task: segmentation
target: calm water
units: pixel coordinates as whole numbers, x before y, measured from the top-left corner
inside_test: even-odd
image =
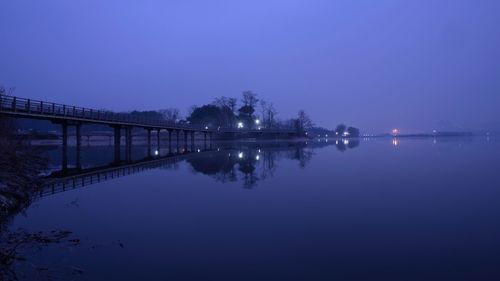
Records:
[[[9,228],[14,229],[22,228],[32,231],[70,230],[82,242],[77,246],[50,245],[25,256],[30,263],[45,266],[62,280],[440,280],[500,280],[500,142],[493,139],[471,138],[467,139],[402,139],[397,141],[382,139],[335,144],[335,140],[303,143],[232,143],[216,144],[191,154],[135,165],[136,170],[124,170],[100,182],[73,189],[70,184],[65,191],[46,195],[38,199],[22,214],[17,215]],[[106,165],[113,160],[113,149],[109,147],[87,147],[82,152],[83,169]],[[59,168],[60,152],[56,147],[48,151],[52,169]],[[146,156],[146,147],[136,147],[132,158],[137,161]],[[18,266],[18,273],[29,272],[30,267],[26,261]],[[83,274],[71,273],[74,268],[82,269]],[[161,150],[158,156],[164,156],[168,151]]]

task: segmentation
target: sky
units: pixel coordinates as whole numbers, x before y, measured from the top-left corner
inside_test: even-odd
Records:
[[[430,131],[438,126],[468,128],[500,128],[500,1],[496,0],[317,0],[262,0],[198,1],[190,0],[168,1],[87,0],[83,1],[52,0],[38,1],[18,0],[14,1],[2,0],[0,4],[0,86],[16,87],[15,95],[30,98],[116,111],[161,109],[175,107],[185,113],[190,106],[209,103],[217,96],[239,97],[244,90],[252,90],[265,100],[274,103],[281,119],[295,117],[298,110],[305,109],[317,125],[332,129],[341,122],[358,127],[364,132],[385,132],[397,127],[403,132],[417,132]]]

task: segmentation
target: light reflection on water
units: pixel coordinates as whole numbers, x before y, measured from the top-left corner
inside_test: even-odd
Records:
[[[46,249],[29,257],[34,262],[78,267],[86,271],[76,280],[203,280],[207,279],[228,280],[400,280],[404,279],[439,280],[495,279],[500,276],[500,207],[498,203],[500,198],[500,144],[493,140],[475,139],[426,139],[387,138],[366,140],[342,139],[328,142],[266,143],[224,143],[215,145],[213,149],[195,148],[178,161],[90,185],[40,198],[26,212],[26,216],[18,216],[11,227],[36,230],[69,229],[82,238],[82,245],[68,252],[55,248]],[[82,153],[83,169],[106,165],[112,160],[112,147],[87,147]],[[136,147],[133,152],[135,161],[142,161],[148,150],[143,147]],[[48,153],[54,161],[60,158],[55,148]],[[157,157],[168,157],[170,151],[160,150]]]

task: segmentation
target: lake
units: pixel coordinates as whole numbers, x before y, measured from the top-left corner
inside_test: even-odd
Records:
[[[254,280],[500,280],[500,142],[493,138],[453,138],[330,140],[325,139],[293,142],[215,142],[209,145],[199,144],[187,151],[162,149],[147,158],[147,147],[134,146],[130,162],[113,163],[113,146],[84,146],[81,155],[82,170],[60,171],[61,147],[48,147],[41,149],[49,162],[44,190],[34,195],[33,203],[10,220],[7,231],[43,232],[70,231],[67,242],[47,243],[22,249],[22,259],[11,266],[21,280]],[[74,148],[70,147],[69,160],[74,158]]]

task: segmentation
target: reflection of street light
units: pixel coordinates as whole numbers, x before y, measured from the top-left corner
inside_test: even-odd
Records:
[[[260,158],[259,154],[258,156],[257,154],[255,159],[258,161]]]
[[[156,149],[154,153],[156,156],[159,155],[159,151],[157,150]]]
[[[205,130],[208,130],[208,126],[205,126]]]
[[[243,122],[238,122],[237,127],[238,128],[243,128]]]
[[[243,156],[243,152],[239,152],[238,157],[238,158],[242,159],[244,155]]]
[[[255,124],[259,125],[260,124],[260,120],[258,119],[256,119],[255,122]]]

